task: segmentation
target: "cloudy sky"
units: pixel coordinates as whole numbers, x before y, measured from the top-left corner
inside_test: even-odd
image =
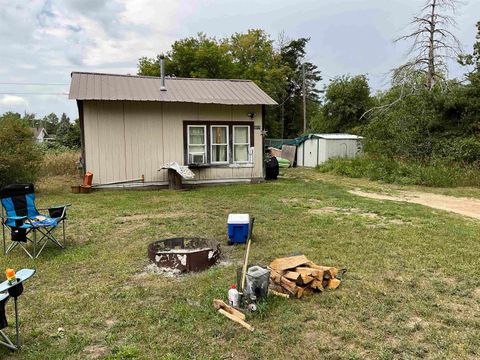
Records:
[[[382,89],[388,82],[388,71],[405,60],[405,45],[394,45],[391,40],[407,31],[409,22],[425,0],[307,0],[303,1],[281,0],[52,0],[0,0],[0,114],[6,111],[33,112],[40,117],[52,112],[66,112],[72,119],[77,117],[76,104],[67,99],[70,72],[77,70],[135,74],[137,61],[140,56],[151,56],[169,49],[174,40],[204,32],[211,36],[223,37],[252,28],[264,28],[275,40],[282,31],[290,38],[310,37],[308,60],[316,63],[326,80],[341,74],[368,74],[373,90]],[[458,23],[455,32],[466,50],[470,52],[475,38],[475,23],[480,20],[480,0],[465,0],[455,15]],[[463,71],[453,63],[450,76],[459,76]]]

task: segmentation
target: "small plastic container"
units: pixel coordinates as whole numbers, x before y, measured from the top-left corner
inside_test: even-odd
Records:
[[[231,288],[228,292],[228,301],[230,306],[234,307],[238,307],[239,305],[239,293],[236,288],[236,287],[234,283]]]
[[[232,244],[241,244],[246,243],[249,235],[250,227],[250,214],[229,214],[227,222],[229,243]]]

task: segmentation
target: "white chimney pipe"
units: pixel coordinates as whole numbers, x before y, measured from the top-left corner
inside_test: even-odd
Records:
[[[160,73],[161,79],[160,91],[166,91],[167,89],[165,85],[165,80],[164,63],[164,56],[162,53],[160,56],[160,69],[161,75]]]

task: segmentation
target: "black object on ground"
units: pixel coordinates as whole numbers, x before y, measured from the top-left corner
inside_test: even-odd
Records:
[[[266,175],[265,179],[268,180],[276,180],[279,174],[279,165],[278,161],[276,157],[270,157],[266,162]]]

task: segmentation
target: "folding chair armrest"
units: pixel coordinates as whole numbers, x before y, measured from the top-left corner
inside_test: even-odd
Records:
[[[16,224],[16,226],[20,226],[17,223],[17,221],[22,221],[22,219],[24,223],[32,224],[30,219],[26,216],[5,216],[7,217],[2,217],[2,223],[4,224],[9,220],[14,220]]]
[[[37,208],[37,210],[47,210],[61,208],[67,208],[73,205],[71,204],[62,204],[60,205],[53,206],[42,208]]]
[[[71,206],[71,204],[63,204],[65,205],[60,205],[52,207],[51,207],[44,209],[49,211],[49,213],[50,217],[54,218],[63,219],[65,218],[67,208]],[[58,213],[58,212],[61,208],[61,214]],[[60,215],[61,216],[56,216],[56,215]]]
[[[23,220],[28,219],[27,216],[5,216],[7,217],[2,217],[3,219],[8,220]]]

